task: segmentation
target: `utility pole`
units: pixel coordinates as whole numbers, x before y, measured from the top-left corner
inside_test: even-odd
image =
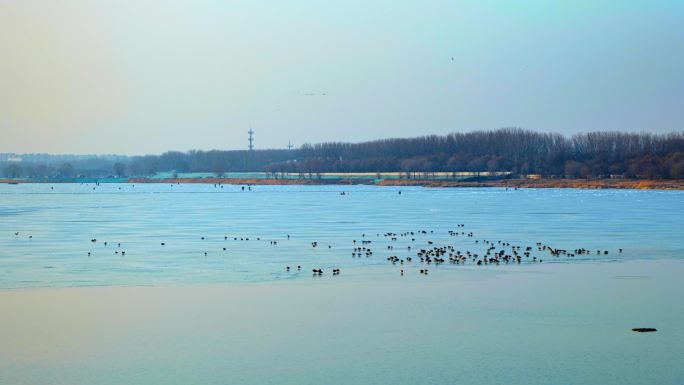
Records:
[[[293,146],[289,140],[288,142],[287,149],[290,150],[292,150]]]

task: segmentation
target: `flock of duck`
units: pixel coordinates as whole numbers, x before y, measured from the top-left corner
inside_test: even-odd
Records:
[[[447,262],[453,265],[465,265],[469,263],[477,266],[488,265],[496,265],[513,263],[520,264],[524,261],[535,263],[543,262],[542,256],[532,256],[533,251],[545,253],[552,257],[564,256],[570,258],[580,255],[586,255],[592,252],[587,248],[578,248],[570,252],[566,250],[552,247],[541,242],[537,242],[534,246],[527,246],[523,249],[518,245],[514,245],[500,240],[494,241],[485,239],[472,241],[477,245],[481,243],[487,247],[482,255],[468,250],[462,251],[451,244],[436,246],[432,240],[425,241],[429,247],[420,248],[411,255],[401,258],[396,255],[390,255],[385,259],[393,265],[404,265],[414,262],[414,258],[421,263],[420,274],[427,275],[429,271],[428,266],[433,265],[438,266]],[[397,241],[399,237],[410,237],[411,243],[416,242],[415,234],[429,235],[434,234],[434,231],[420,230],[416,232],[411,231],[398,234],[390,232],[382,235],[391,242]],[[474,233],[460,230],[464,228],[466,224],[457,224],[458,230],[449,230],[448,235],[452,237],[459,237],[474,238]],[[373,251],[369,246],[355,247],[352,257],[373,256]],[[597,255],[609,255],[609,250],[596,250]],[[369,245],[373,241],[367,240],[362,240],[363,245]],[[395,250],[394,245],[389,244],[386,249]],[[406,249],[409,254],[413,248],[409,244]],[[400,271],[400,275],[405,275],[403,267]],[[617,252],[622,253],[624,249],[620,248]],[[380,238],[380,233],[375,235]],[[358,243],[354,239],[353,244]]]
[[[369,259],[375,256],[374,245],[379,245],[384,254],[389,254],[384,259],[392,266],[399,266],[399,275],[404,276],[413,267],[420,275],[428,275],[430,266],[439,266],[445,263],[456,266],[470,265],[477,266],[530,263],[542,263],[544,258],[572,258],[576,256],[593,254],[600,255],[609,255],[609,250],[591,250],[583,247],[570,250],[556,248],[539,241],[532,245],[515,245],[502,240],[476,239],[473,232],[465,230],[465,224],[457,224],[455,229],[442,233],[443,238],[433,230],[416,230],[399,233],[389,232],[372,234],[362,234],[360,239],[351,239],[351,257]],[[90,244],[101,244],[105,247],[112,247],[114,254],[122,257],[126,256],[126,251],[121,249],[122,245],[118,242],[100,241],[91,237]],[[286,273],[301,273],[303,268],[301,264],[283,266]],[[222,235],[223,241],[250,241],[250,237]],[[310,271],[316,278],[325,274],[324,267],[314,266]],[[333,276],[339,276],[342,270],[338,267],[330,267]],[[280,246],[279,240],[268,240],[270,246]],[[311,248],[315,249],[319,247],[319,241],[310,241]],[[197,250],[205,257],[209,256],[209,251]],[[88,257],[94,256],[94,250],[86,252]],[[288,233],[283,239],[287,241],[293,237]],[[473,246],[480,250],[470,250],[465,246]],[[261,241],[262,237],[251,237],[252,240]],[[28,235],[27,240],[34,240],[33,235]],[[209,238],[201,235],[200,240],[204,241]],[[14,232],[15,237],[20,237],[20,232]],[[160,242],[160,247],[166,246],[166,242]],[[332,250],[332,245],[328,243],[327,248]],[[452,238],[460,238],[464,241],[457,241]],[[223,246],[221,251],[226,251],[227,247]],[[622,253],[621,247],[617,252]]]

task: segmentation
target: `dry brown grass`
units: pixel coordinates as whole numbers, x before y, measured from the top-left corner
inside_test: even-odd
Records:
[[[567,188],[590,189],[641,189],[664,190],[684,190],[684,182],[671,180],[639,180],[617,179],[596,179],[592,180],[580,179],[551,179],[531,180],[511,179],[509,180],[485,181],[472,182],[452,181],[392,180],[384,180],[378,183],[378,185],[389,186],[415,186],[438,187],[498,187],[521,188]]]

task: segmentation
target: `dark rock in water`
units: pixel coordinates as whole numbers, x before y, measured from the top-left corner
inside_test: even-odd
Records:
[[[639,332],[655,332],[658,330],[654,328],[633,328],[632,331]]]

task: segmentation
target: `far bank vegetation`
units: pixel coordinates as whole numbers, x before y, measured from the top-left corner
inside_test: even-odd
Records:
[[[659,134],[614,132],[593,132],[567,136],[551,133],[541,133],[515,128],[405,138],[385,139],[359,143],[332,142],[302,145],[299,149],[233,150],[227,151],[221,150],[180,152],[172,151],[157,155],[133,156],[98,156],[73,158],[42,156],[19,156],[21,161],[0,158],[0,169],[6,178],[143,177],[165,172],[175,175],[186,173],[210,173],[220,177],[228,173],[265,172],[276,176],[283,173],[298,173],[304,175],[317,175],[325,173],[399,173],[407,177],[443,173],[469,172],[474,173],[504,173],[512,177],[585,179],[596,178],[659,179],[684,179],[684,133]]]

